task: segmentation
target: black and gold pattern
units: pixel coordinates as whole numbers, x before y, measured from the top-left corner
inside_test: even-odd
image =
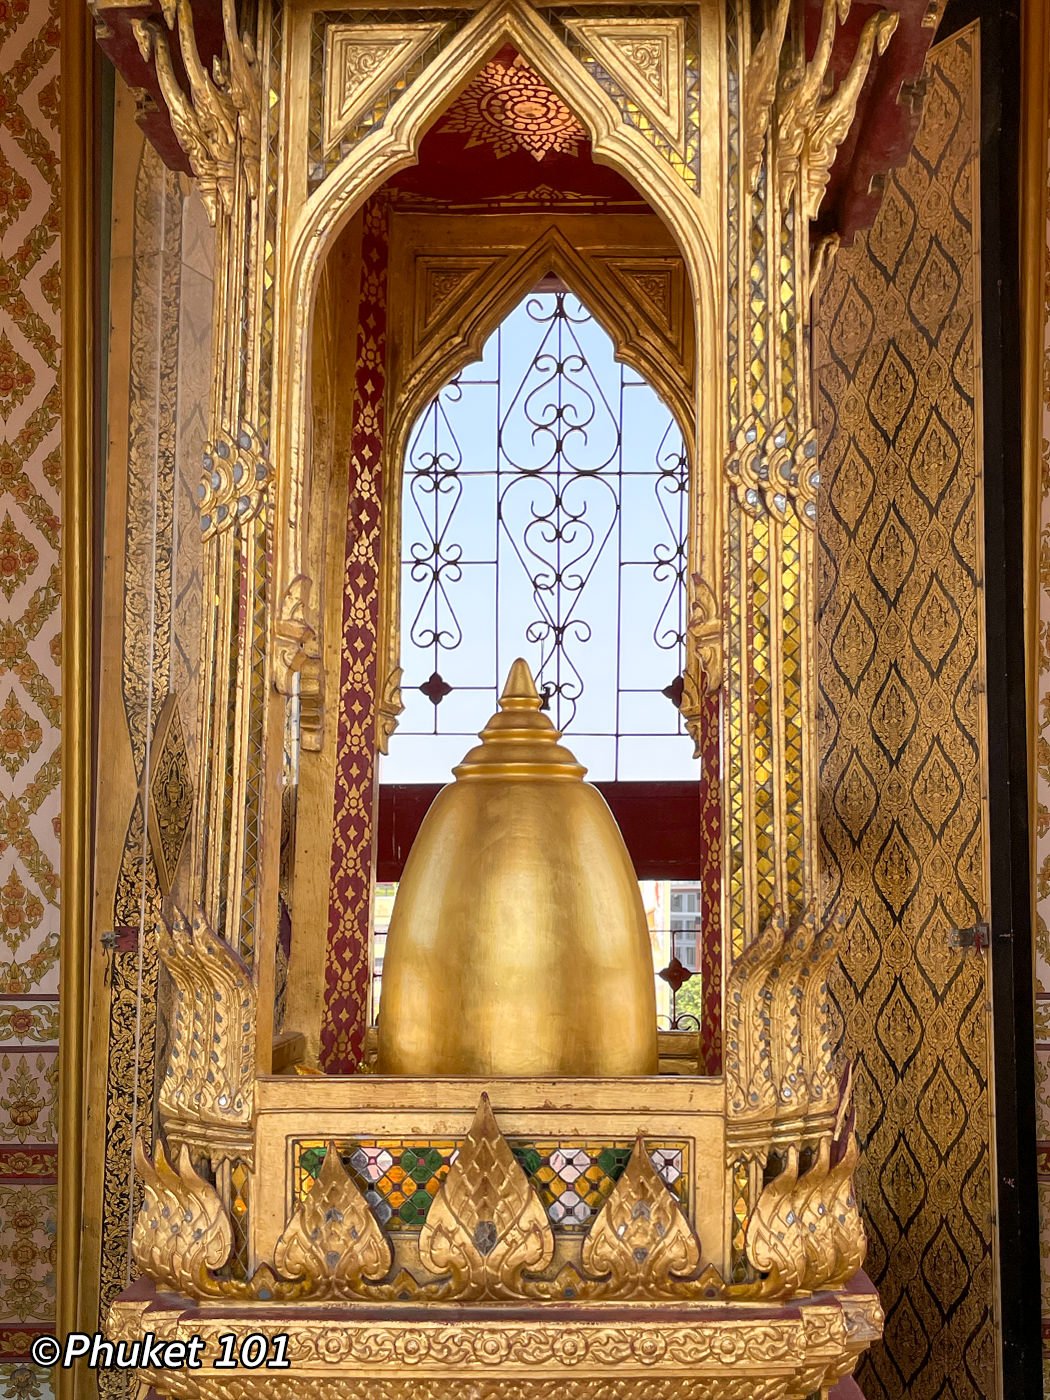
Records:
[[[952,932],[986,917],[986,846],[982,798],[985,770],[982,658],[980,387],[977,148],[979,135],[977,33],[969,28],[932,50],[925,113],[912,158],[891,180],[871,234],[841,255],[822,298],[816,327],[817,377],[826,489],[821,502],[821,813],[827,906],[837,905],[849,935],[832,991],[846,1049],[856,1062],[858,1117],[863,1143],[859,1180],[870,1244],[868,1266],[886,1311],[885,1344],[864,1361],[860,1382],[868,1398],[982,1400],[994,1394],[990,1034],[986,965],[981,954],[952,947]]]
[[[105,1113],[106,1151],[100,1203],[99,1286],[100,1314],[127,1283],[130,1224],[138,1204],[131,1153],[136,1132],[152,1135],[155,1088],[158,976],[156,932],[164,897],[185,840],[192,802],[184,729],[170,689],[172,677],[172,598],[177,460],[177,394],[183,203],[177,176],[165,170],[157,154],[145,145],[135,185],[135,265],[132,291],[126,534],[124,543],[123,620],[121,640],[121,683],[128,737],[139,787],[128,820],[112,912],[113,945],[108,968],[109,1020]],[[99,1394],[113,1398],[130,1393],[126,1376],[113,1372],[98,1375]]]

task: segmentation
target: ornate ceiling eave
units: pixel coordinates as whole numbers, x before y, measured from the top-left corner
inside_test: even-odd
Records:
[[[873,223],[888,173],[906,160],[915,138],[922,107],[924,63],[948,0],[854,0],[847,19],[837,30],[827,74],[837,83],[849,72],[866,22],[881,10],[899,13],[897,28],[883,55],[874,54],[849,130],[838,149],[814,228],[815,242],[835,234],[844,244]],[[163,0],[91,0],[99,43],[129,86],[145,95],[139,123],[169,168],[189,173],[190,165],[174,131],[153,64],[144,59],[134,33],[135,21],[162,17]],[[223,50],[223,28],[220,6],[213,0],[189,0],[200,59],[206,69]],[[807,58],[813,58],[820,26],[824,0],[805,0]],[[176,33],[169,39],[175,72],[187,93],[189,89]]]
[[[899,12],[897,28],[883,55],[874,57],[849,131],[838,150],[814,230],[815,238],[837,234],[844,244],[851,242],[855,234],[872,226],[879,207],[887,175],[907,160],[917,132],[925,87],[923,67],[948,0],[854,0],[847,21],[839,27],[828,71],[836,83],[846,75],[866,22],[882,9]],[[807,57],[812,57],[821,21],[822,0],[806,0],[806,29]]]
[[[132,90],[140,95],[139,125],[168,168],[189,174],[191,167],[175,133],[168,108],[162,94],[154,63],[143,58],[133,27],[136,21],[154,19],[163,22],[162,0],[138,0],[137,4],[125,0],[88,0],[94,17],[96,37],[100,47]],[[192,0],[191,7],[198,50],[202,62],[210,70],[213,59],[221,55],[223,47],[223,25],[220,5],[214,0]],[[169,39],[175,71],[183,88],[188,94],[189,87],[176,28]]]

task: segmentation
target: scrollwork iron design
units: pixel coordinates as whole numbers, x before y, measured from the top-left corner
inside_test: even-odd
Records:
[[[681,734],[689,617],[688,570],[691,467],[680,428],[647,383],[615,363],[613,347],[578,298],[561,290],[533,292],[487,342],[480,365],[460,373],[426,408],[409,441],[403,485],[404,695],[422,694],[434,709],[429,733],[459,733],[439,708],[455,690],[494,690],[502,650],[535,648],[537,679],[556,724],[563,730],[614,741],[613,776],[620,776],[620,740],[628,736]],[[494,599],[489,622],[481,619],[478,598],[489,593]],[[423,732],[408,714],[401,733]],[[648,619],[638,637],[634,617]]]

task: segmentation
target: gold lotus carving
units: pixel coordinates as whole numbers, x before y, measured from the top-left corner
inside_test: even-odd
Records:
[[[310,1280],[313,1294],[321,1296],[343,1296],[356,1290],[364,1277],[384,1278],[394,1261],[391,1246],[361,1194],[345,1170],[335,1145],[329,1142],[318,1178],[277,1242],[274,1259],[277,1272],[289,1278]]]
[[[523,1271],[539,1272],[551,1265],[555,1243],[546,1210],[496,1125],[488,1096],[483,1094],[471,1128],[430,1208],[419,1239],[421,1263],[433,1274],[451,1274],[457,1297],[468,1299],[520,1296]]]
[[[676,1200],[656,1170],[642,1138],[638,1139],[627,1165],[594,1222],[583,1246],[582,1259],[584,1270],[595,1278],[610,1280],[609,1296],[636,1297],[640,1294],[650,1297],[696,1275],[701,1261],[701,1246]]]

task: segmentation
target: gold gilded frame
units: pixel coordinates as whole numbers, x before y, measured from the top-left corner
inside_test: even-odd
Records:
[[[615,344],[617,356],[650,382],[671,409],[682,432],[690,462],[695,461],[696,337],[691,306],[681,287],[675,309],[682,321],[682,347],[678,356],[653,333],[640,300],[630,301],[627,288],[602,274],[601,252],[636,259],[640,265],[685,267],[672,240],[655,215],[640,216],[590,215],[561,216],[508,214],[488,217],[481,257],[491,256],[493,265],[466,294],[455,330],[422,337],[418,332],[420,281],[415,269],[440,250],[466,246],[472,224],[462,216],[397,215],[391,219],[391,266],[392,300],[393,337],[401,347],[396,376],[390,386],[390,412],[383,472],[384,537],[401,539],[401,481],[410,432],[427,403],[455,374],[480,357],[485,340],[545,272],[553,272],[580,296]],[[383,551],[380,597],[380,695],[385,701],[377,717],[377,745],[384,753],[397,715],[386,697],[394,695],[400,671],[400,572],[395,550]],[[703,571],[697,541],[703,529],[700,473],[692,472],[690,483],[690,573]],[[696,637],[687,642],[686,675],[698,689],[700,681]]]
[[[326,628],[313,580],[319,577],[309,541],[318,538],[310,523],[310,363],[302,348],[311,344],[317,289],[326,258],[342,230],[386,179],[412,163],[424,130],[472,78],[481,57],[510,42],[562,93],[591,135],[594,159],[619,171],[659,210],[682,256],[693,299],[696,373],[686,435],[694,458],[694,501],[704,500],[691,529],[691,575],[704,581],[692,598],[698,670],[706,664],[717,675],[721,668],[722,479],[724,395],[718,366],[724,285],[721,225],[722,113],[707,114],[701,140],[706,171],[702,195],[693,194],[646,139],[624,122],[606,93],[528,5],[515,0],[492,0],[465,25],[429,68],[427,82],[410,88],[380,127],[368,134],[313,194],[307,194],[304,169],[290,165],[282,172],[288,247],[275,294],[274,407],[276,628],[282,635],[307,637],[307,649],[286,648],[274,677],[278,693],[289,694],[298,675],[319,665]],[[475,324],[465,343],[419,384],[397,393],[389,460],[398,463],[410,422],[454,357],[476,353],[481,326],[493,326],[494,306],[510,309],[507,289],[474,308]],[[396,670],[397,579],[386,564],[381,593],[381,686]],[[721,5],[705,0],[701,21],[709,36],[703,47],[705,81],[716,91],[725,84],[716,60],[724,47],[724,15]],[[273,713],[267,727],[271,746],[263,811],[279,811],[277,746],[284,743],[283,713]],[[305,146],[306,104],[291,102],[282,130],[282,145],[295,151]],[[311,13],[305,9],[289,16],[292,53],[304,54]],[[264,891],[273,901],[277,891],[265,868],[273,868],[274,817],[262,821],[271,856],[263,865]],[[396,530],[396,494],[387,492],[384,519]],[[260,1068],[266,1067],[270,1036],[259,1026]],[[712,362],[703,396],[696,391],[708,362]],[[571,256],[551,246],[572,275]],[[304,82],[303,72],[285,72],[285,80]],[[263,977],[273,955],[268,950],[260,963]],[[672,404],[680,413],[686,406],[677,393]],[[620,317],[620,345],[629,341]],[[273,998],[263,992],[259,1005],[268,1006]]]

